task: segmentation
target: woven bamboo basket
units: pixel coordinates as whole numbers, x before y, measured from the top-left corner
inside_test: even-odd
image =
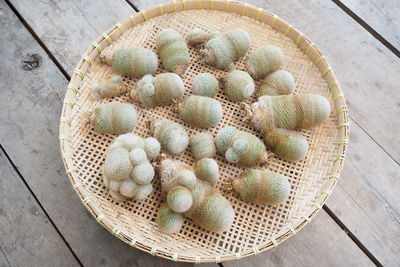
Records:
[[[73,187],[85,206],[100,224],[118,238],[136,248],[157,256],[176,261],[201,263],[229,261],[257,254],[278,245],[295,234],[315,216],[332,192],[340,176],[346,151],[349,134],[349,119],[346,103],[340,86],[331,68],[322,53],[300,32],[277,16],[254,6],[232,1],[184,1],[164,4],[136,13],[108,30],[89,47],[75,69],[65,97],[60,124],[60,139],[61,153],[67,173]],[[252,40],[251,50],[265,44],[275,44],[283,50],[285,57],[284,69],[290,71],[296,79],[295,93],[311,93],[323,95],[329,99],[333,110],[329,118],[322,126],[301,131],[310,143],[310,148],[306,159],[295,163],[280,160],[271,153],[266,168],[287,175],[292,188],[289,198],[285,203],[275,206],[256,205],[241,201],[237,194],[229,189],[230,182],[242,172],[243,168],[228,163],[221,157],[217,158],[222,174],[217,189],[229,200],[235,211],[235,220],[229,231],[222,233],[214,233],[203,230],[187,219],[180,233],[170,235],[161,233],[155,221],[157,211],[161,203],[160,184],[158,177],[153,180],[154,191],[145,201],[127,200],[123,202],[113,201],[102,182],[101,167],[104,162],[106,150],[116,136],[97,134],[82,118],[82,113],[92,110],[97,104],[111,100],[96,101],[90,97],[91,85],[95,82],[112,76],[112,70],[98,60],[100,54],[111,53],[118,47],[141,46],[155,50],[155,41],[158,34],[163,28],[173,28],[184,35],[195,26],[211,31],[225,32],[238,26],[249,32]],[[214,134],[227,124],[259,135],[243,121],[243,110],[239,104],[230,102],[221,91],[216,97],[223,105],[225,113],[222,123],[209,130]],[[167,118],[180,122],[172,106],[144,109],[138,106],[139,120],[134,132],[144,137],[150,136],[146,121],[150,119]],[[198,62],[198,50],[190,48],[192,62],[184,77],[186,95],[190,94],[191,81],[198,72],[209,72],[221,78],[227,73]],[[172,157],[193,165],[194,160],[190,152]],[[136,80],[124,77],[123,82],[133,88]],[[244,69],[244,57],[236,63],[236,69]],[[186,125],[190,135],[200,130]],[[129,101],[126,95],[116,99],[123,102]]]

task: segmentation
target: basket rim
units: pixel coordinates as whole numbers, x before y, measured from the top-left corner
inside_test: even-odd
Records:
[[[115,236],[126,243],[149,254],[174,261],[196,263],[216,263],[239,259],[260,253],[278,245],[294,235],[312,220],[328,199],[338,182],[344,163],[349,137],[349,118],[348,109],[342,89],[331,67],[323,54],[306,36],[291,25],[274,14],[261,8],[256,7],[250,4],[235,1],[205,0],[191,0],[178,2],[174,1],[158,5],[136,13],[116,24],[95,40],[87,49],[78,63],[70,80],[64,100],[60,121],[59,133],[60,147],[60,152],[66,172],[74,190],[78,195],[83,204],[94,217],[98,223]],[[292,39],[295,43],[317,67],[331,92],[337,117],[337,128],[339,132],[339,139],[336,143],[340,152],[334,159],[333,171],[328,177],[330,182],[310,204],[310,208],[297,222],[286,228],[263,244],[246,250],[240,253],[235,253],[219,255],[212,255],[205,257],[181,255],[161,250],[138,241],[123,232],[124,230],[115,225],[105,216],[91,199],[75,173],[77,169],[73,162],[73,152],[69,127],[71,126],[73,106],[81,84],[87,71],[95,58],[108,46],[129,28],[153,18],[170,13],[194,9],[215,10],[230,13],[235,13],[256,19],[256,21],[263,22]]]

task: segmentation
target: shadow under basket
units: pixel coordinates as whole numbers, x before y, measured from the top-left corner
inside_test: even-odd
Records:
[[[200,263],[230,261],[257,254],[278,245],[295,234],[315,216],[332,192],[340,176],[344,161],[349,134],[349,119],[346,103],[338,81],[323,54],[299,31],[275,15],[256,7],[238,2],[204,1],[187,1],[166,3],[135,14],[117,24],[97,39],[87,50],[75,69],[65,97],[60,124],[60,139],[61,153],[69,179],[84,205],[101,225],[118,238],[134,247],[156,256],[176,261]],[[279,46],[285,55],[285,62],[282,68],[292,73],[296,81],[295,93],[311,93],[325,96],[330,102],[332,109],[329,119],[318,127],[301,131],[310,144],[308,156],[303,160],[295,163],[279,159],[271,152],[266,166],[254,166],[258,168],[266,168],[288,176],[292,189],[286,202],[276,206],[251,204],[242,201],[237,194],[229,189],[232,181],[245,169],[229,163],[219,156],[215,157],[221,169],[221,179],[215,187],[231,204],[235,212],[235,219],[228,232],[216,233],[203,230],[187,219],[179,234],[165,234],[160,232],[155,220],[162,199],[159,176],[153,180],[154,191],[145,201],[128,200],[119,202],[112,199],[102,181],[102,168],[107,150],[115,136],[97,134],[84,118],[83,114],[99,104],[116,100],[123,102],[129,101],[128,95],[97,101],[91,97],[91,87],[93,83],[109,78],[113,75],[112,69],[98,60],[101,54],[111,53],[118,48],[132,46],[146,47],[154,51],[156,38],[162,29],[173,28],[184,36],[195,27],[212,32],[224,32],[239,27],[244,29],[250,34],[252,45],[248,53],[235,63],[235,69],[244,69],[244,59],[252,50],[263,45],[272,44]],[[244,114],[241,104],[230,102],[220,90],[215,98],[223,104],[224,114],[222,122],[216,127],[207,129],[215,135],[222,127],[230,125],[260,136],[243,120]],[[182,123],[176,114],[173,106],[145,109],[135,104],[138,111],[138,122],[133,132],[143,137],[150,136],[147,120],[165,118]],[[201,72],[210,72],[220,79],[228,73],[201,63],[198,49],[190,47],[191,64],[183,77],[186,89],[185,96],[190,94],[191,82],[195,75]],[[192,165],[195,161],[188,148],[184,153],[171,157]],[[123,83],[130,88],[134,87],[137,80],[124,76]],[[185,125],[190,135],[203,130]],[[160,66],[157,73],[165,72]],[[246,102],[255,101],[255,96]]]

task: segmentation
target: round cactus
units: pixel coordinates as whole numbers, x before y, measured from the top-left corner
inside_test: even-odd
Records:
[[[288,198],[290,191],[290,185],[288,180],[286,176],[267,170],[263,170],[251,169],[243,172],[238,179],[233,180],[233,190],[240,194],[241,198],[245,201],[251,202],[257,204],[278,204],[284,202]]]
[[[228,70],[232,69],[234,66],[233,62],[237,60],[241,57],[247,52],[250,47],[251,42],[250,38],[248,34],[245,30],[239,28],[230,31],[223,35],[218,35],[211,39],[205,44],[205,48],[201,52],[203,57],[207,64],[214,66],[219,69]]]
[[[306,138],[302,135],[294,131],[279,128],[275,128],[268,131],[264,136],[264,140],[267,146],[272,149],[275,154],[282,159],[290,161],[297,161],[301,160],[305,158],[308,152],[309,145]]]
[[[179,124],[166,119],[161,120],[157,120],[152,122],[150,127],[154,137],[159,141],[162,147],[172,154],[178,154],[184,151],[187,147],[189,143],[189,137],[184,127]]]
[[[104,174],[107,178],[115,180],[122,180],[129,176],[133,168],[133,166],[130,160],[128,151],[122,148],[115,148],[110,151],[109,152],[106,158],[104,165]],[[113,190],[116,191],[118,190]]]
[[[267,46],[260,47],[253,51],[249,56],[246,62],[246,68],[250,75],[255,79],[259,79],[263,78],[270,73],[275,71],[279,69],[283,64],[284,56],[280,48],[274,45],[265,45]]]
[[[191,191],[185,187],[181,186],[177,186],[169,190],[169,191],[167,195],[167,203],[170,208],[174,211],[178,213],[182,213],[187,211],[191,207],[193,202],[192,195]]]
[[[197,178],[201,179],[208,182],[212,185],[214,185],[218,182],[220,178],[219,167],[217,163],[214,159],[207,158],[203,158],[199,160],[198,160],[193,167],[194,172]]]
[[[190,137],[190,147],[193,155],[195,159],[199,159],[207,157],[207,158],[211,158],[215,156],[216,154],[216,149],[214,141],[214,138],[211,133],[207,132],[201,132],[203,133],[198,133]]]
[[[221,104],[216,100],[212,98],[208,97],[201,96],[191,95],[184,100],[178,107],[178,113],[181,119],[186,123],[192,126],[203,128],[206,128],[216,126],[222,120],[223,114],[223,109]]]
[[[161,146],[157,139],[156,139],[152,137],[147,137],[149,138],[144,139],[144,149],[149,160],[154,160],[158,155],[160,151],[161,147]]]
[[[284,95],[291,94],[293,91],[295,87],[295,81],[293,77],[289,72],[282,70],[278,70],[268,75],[263,82],[258,91],[258,96],[267,95],[273,96],[278,95]]]
[[[147,75],[137,82],[135,89],[131,90],[130,97],[132,101],[141,103],[144,107],[148,108],[158,106],[163,106],[172,104],[183,96],[185,90],[184,86],[183,81],[177,74],[173,73],[163,73],[154,77],[151,75]]]
[[[215,76],[209,73],[198,73],[193,80],[192,85],[192,91],[194,95],[199,95],[204,96],[213,97],[218,93],[219,87],[219,83]]]
[[[156,54],[152,51],[146,48],[136,47],[132,47],[130,48],[122,48],[118,49],[113,53],[112,57],[102,57],[102,60],[112,66],[113,70],[122,74],[136,78],[139,78],[147,74],[153,74],[157,71],[158,65],[158,59]]]
[[[173,211],[174,210],[170,209],[166,203],[163,203],[159,209],[158,212],[157,216],[156,221],[162,232],[167,233],[175,233],[179,232],[184,223],[184,219],[182,215]]]
[[[189,65],[190,61],[189,51],[184,38],[176,31],[172,29],[164,29],[159,35],[156,42],[156,47],[161,59],[164,69],[179,74],[183,74]]]
[[[239,70],[233,70],[225,77],[224,82],[224,90],[226,95],[233,101],[242,101],[250,97],[254,92],[255,88],[255,84],[253,78],[246,72]]]

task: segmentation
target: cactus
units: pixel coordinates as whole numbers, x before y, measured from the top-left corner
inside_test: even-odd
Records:
[[[168,203],[172,203],[173,208],[179,206],[180,210],[187,210],[178,214],[181,214],[193,220],[192,221],[206,230],[220,232],[228,230],[232,223],[234,218],[234,212],[228,201],[220,194],[207,182],[196,178],[194,175],[191,167],[179,161],[167,159],[160,162],[159,171],[161,179],[162,189],[167,198],[168,209],[164,206],[158,211],[157,222],[162,230],[165,228],[172,229],[169,233],[178,232],[181,227],[164,227],[169,224],[169,218],[164,218],[166,214],[170,214],[173,210]],[[182,208],[183,203],[176,200],[181,199],[189,199],[189,192],[193,201],[188,209],[186,205]],[[192,179],[192,183],[189,187],[183,184],[182,181],[186,182]],[[171,197],[174,201],[168,201]],[[172,225],[176,226],[179,224],[175,223]]]
[[[264,141],[267,146],[272,149],[275,154],[282,159],[290,161],[297,161],[301,160],[305,158],[308,152],[309,145],[306,138],[302,135],[294,131],[278,128],[273,128],[267,132],[264,136]]]
[[[123,48],[117,49],[113,54],[111,58],[106,55],[102,55],[101,60],[102,61],[112,66],[113,70],[119,73],[136,78],[140,78],[147,74],[152,74],[156,73],[158,66],[158,59],[156,54],[152,51],[146,48],[136,47],[129,48]]]
[[[253,94],[255,89],[255,85],[254,81],[250,75],[246,72],[239,70],[233,70],[225,77],[224,82],[224,90],[229,99],[233,101],[242,101],[248,98]]]
[[[217,33],[209,33],[203,30],[198,28],[193,28],[195,29],[190,30],[187,36],[187,40],[188,44],[193,46],[200,45],[217,36]]]
[[[261,162],[265,161],[267,155],[265,146],[261,140],[253,134],[239,130],[234,127],[230,126],[226,126],[219,131],[215,139],[216,146],[219,153],[225,157],[225,159],[232,163],[237,163],[240,165],[248,167],[253,166]]]
[[[211,133],[207,132],[203,132],[194,135],[190,137],[190,147],[193,155],[195,159],[199,159],[207,157],[207,158],[211,158],[215,156],[216,154],[216,149],[214,141],[214,138]]]
[[[217,163],[214,159],[207,158],[203,158],[199,160],[198,160],[193,167],[194,172],[197,178],[208,182],[213,186],[218,182],[220,178],[219,167]]]
[[[267,75],[279,69],[283,64],[284,56],[280,48],[274,45],[265,45],[267,46],[260,47],[253,51],[249,56],[246,62],[246,68],[250,75],[255,79],[259,79],[263,78]]]
[[[187,147],[189,143],[189,137],[184,127],[178,123],[165,119],[161,120],[156,120],[152,122],[151,121],[150,130],[155,138],[159,141],[162,147],[172,154],[178,154],[184,151]]]
[[[96,107],[90,117],[89,122],[94,126],[94,130],[99,133],[104,134],[121,134],[129,132],[135,127],[137,120],[137,111],[132,105],[124,103],[114,102],[109,103],[101,104]]]
[[[127,87],[122,84],[122,77],[118,75],[114,75],[110,80],[104,82],[96,83],[92,86],[92,97],[97,100],[100,100],[104,98],[108,98],[118,96],[123,94],[127,92]]]
[[[293,77],[289,72],[282,70],[278,70],[268,75],[265,79],[261,85],[259,90],[258,91],[258,96],[267,95],[273,96],[280,95],[287,95],[292,93],[295,87],[295,81]]]
[[[181,119],[186,123],[192,126],[203,128],[213,127],[219,124],[222,119],[223,115],[223,110],[222,106],[219,101],[209,97],[192,95],[187,97],[183,102],[179,104],[178,109],[178,113]]]
[[[330,113],[330,105],[328,100],[324,96],[309,94],[300,94],[296,95],[268,96],[262,96],[258,98],[258,102],[253,103],[250,109],[247,110],[247,115],[245,119],[250,120],[250,124],[257,129],[264,133],[273,128],[295,129],[304,128],[309,128],[314,127],[320,124],[328,118]]]
[[[176,31],[172,29],[164,29],[159,35],[156,42],[156,47],[159,54],[164,68],[168,71],[176,73],[180,75],[183,74],[189,65],[190,61],[189,51],[184,38]]]
[[[172,104],[180,98],[181,98],[185,90],[183,82],[181,78],[177,74],[173,73],[163,73],[154,77],[151,75],[147,75],[137,82],[135,89],[131,91],[130,97],[132,101],[136,102],[140,102],[144,107],[148,108],[158,106],[163,106]]]
[[[278,204],[284,202],[288,198],[290,191],[290,184],[287,178],[283,175],[267,170],[250,169],[243,172],[238,179],[233,180],[233,188],[235,192],[239,193],[241,198],[245,201],[257,204]]]
[[[206,63],[214,66],[219,69],[228,70],[232,69],[234,66],[234,62],[244,55],[250,47],[251,42],[250,38],[248,34],[245,30],[239,28],[230,31],[223,35],[218,35],[210,40],[205,44],[205,48],[201,52],[202,56]]]
[[[109,190],[111,196],[118,201],[122,201],[126,198],[133,198],[137,200],[144,200],[152,192],[153,188],[151,182],[155,174],[154,169],[150,163],[146,150],[148,150],[148,144],[140,137],[132,133],[127,133],[117,137],[109,148],[103,168],[103,180],[105,185]],[[152,156],[154,157],[155,153],[154,150]]]
[[[215,76],[209,73],[198,73],[193,80],[192,85],[192,91],[194,95],[199,95],[204,96],[213,97],[218,93],[219,89],[219,83]]]

